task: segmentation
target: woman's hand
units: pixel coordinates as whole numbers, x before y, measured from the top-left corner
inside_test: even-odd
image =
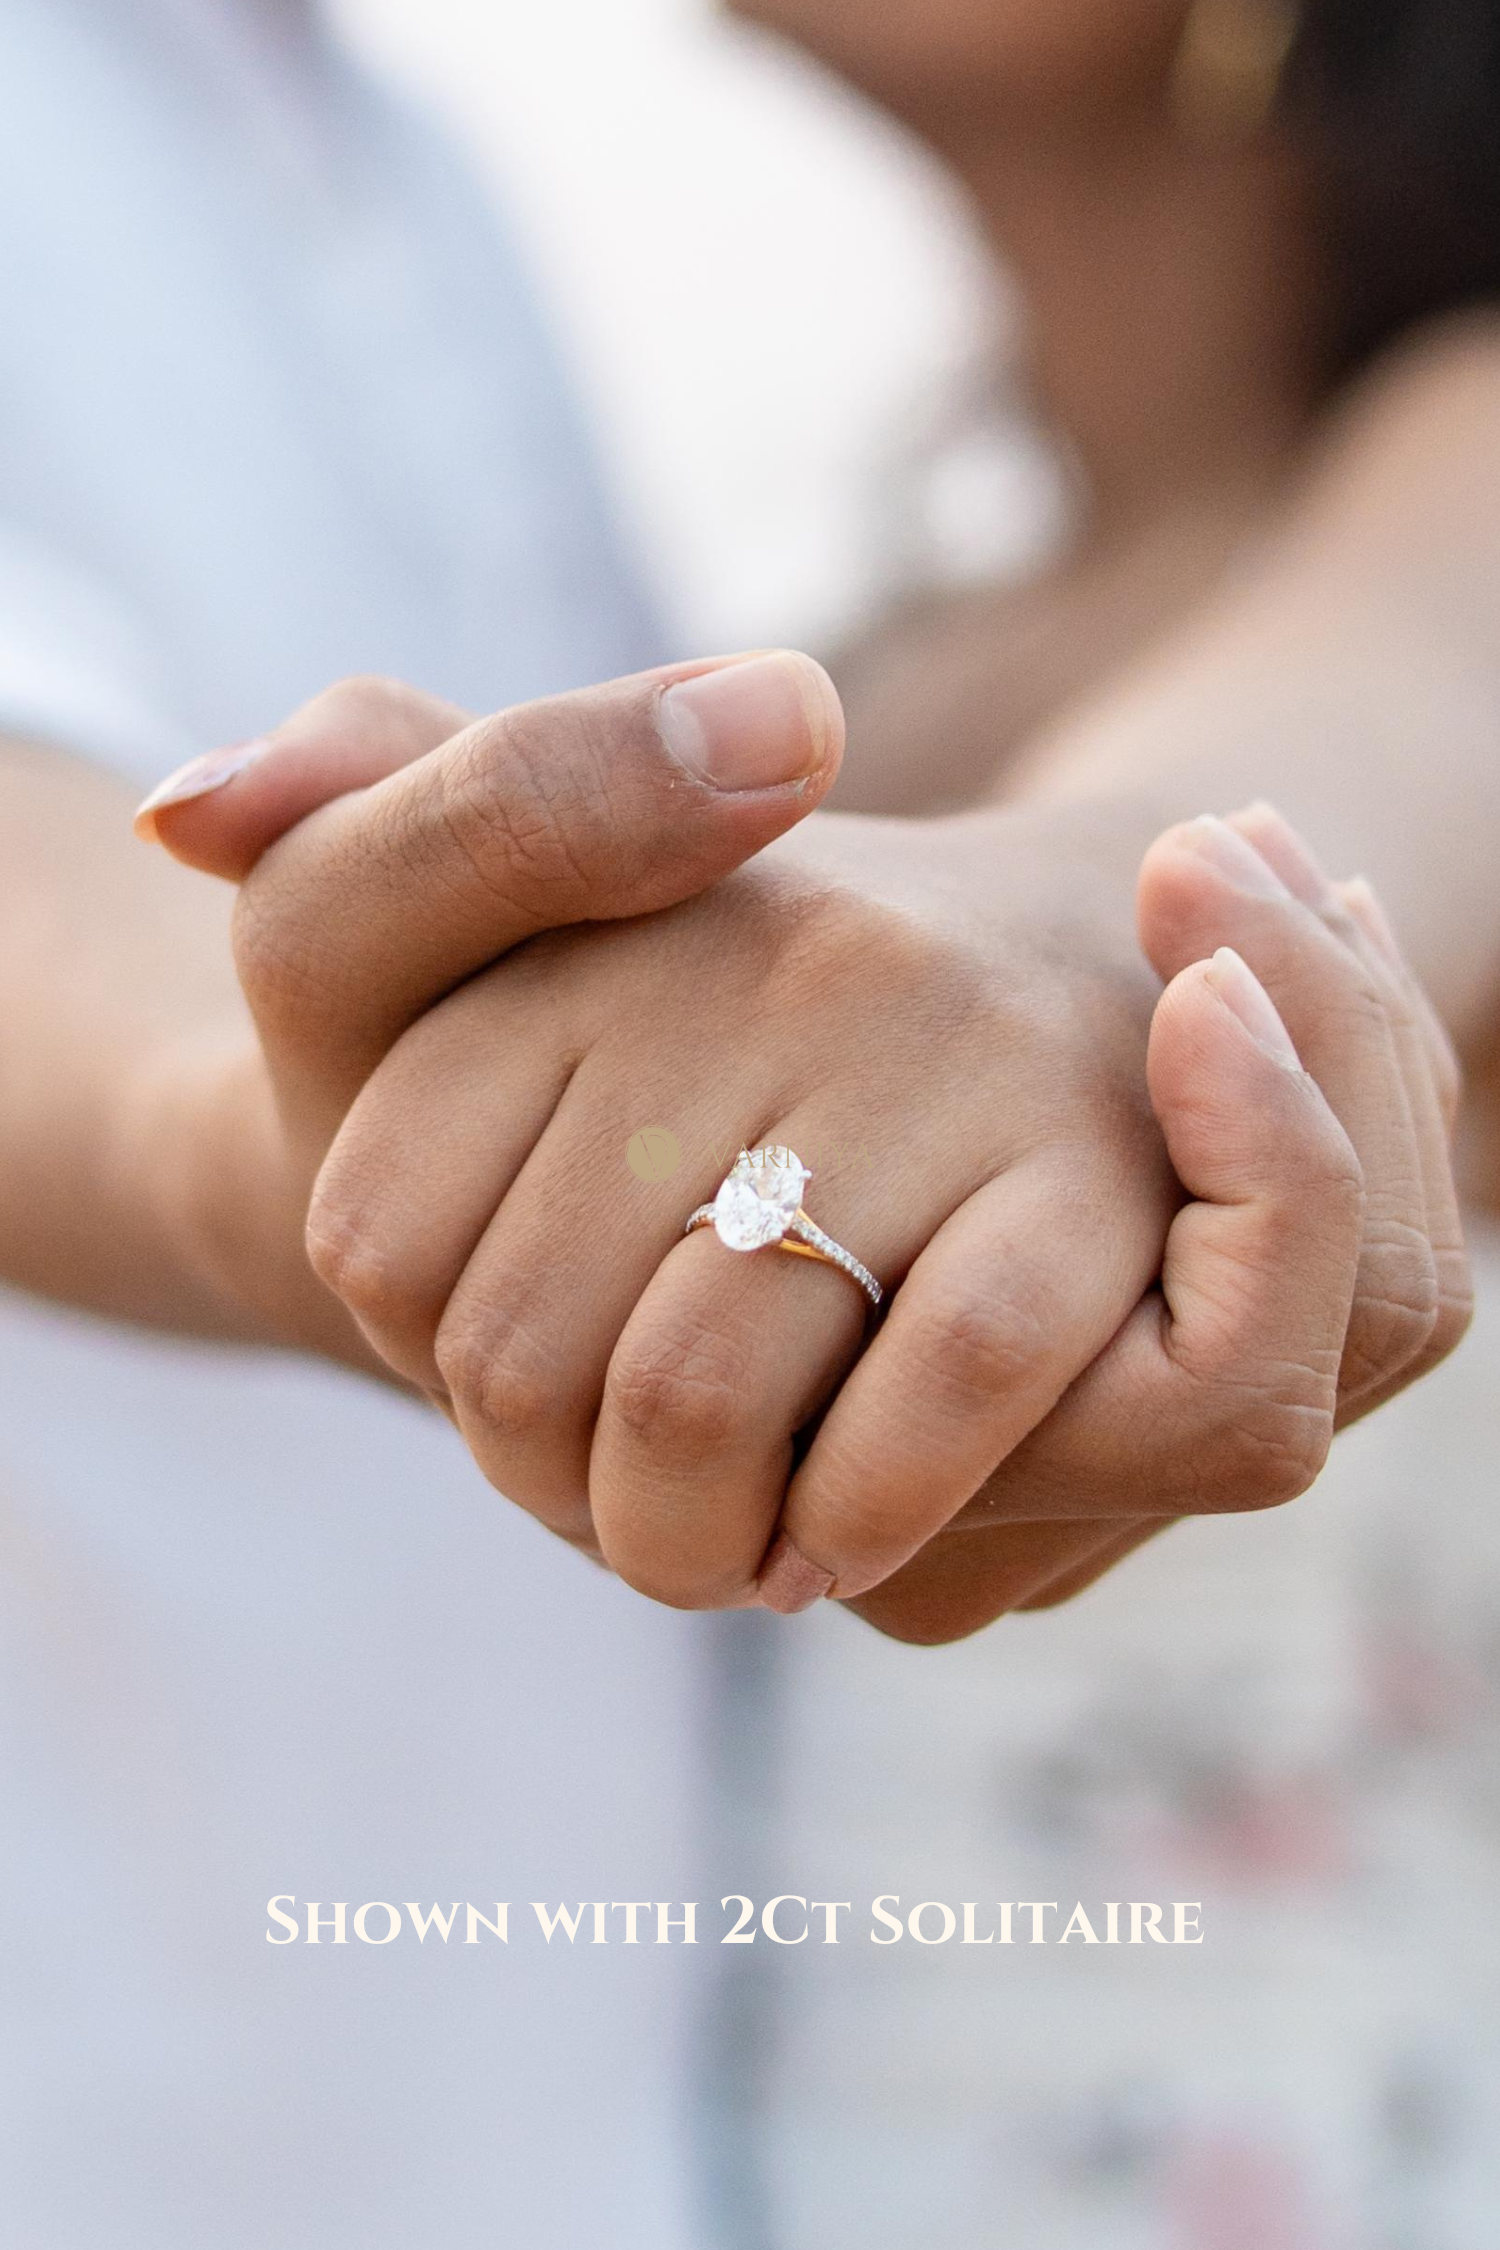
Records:
[[[806,1585],[855,1596],[882,1582],[941,1530],[1118,1331],[1156,1272],[1176,1193],[1145,1094],[1142,1057],[1156,986],[1104,884],[1020,822],[889,824],[827,818],[692,900],[646,919],[537,937],[429,1011],[400,1038],[355,1100],[319,1177],[308,1224],[312,1261],[392,1367],[449,1405],[478,1462],[499,1489],[657,1599],[690,1608],[797,1599]],[[787,1545],[766,1565],[798,1451],[862,1354],[866,1304],[838,1271],[781,1255],[733,1256],[708,1231],[683,1239],[687,1214],[713,1194],[741,1146],[787,1144],[813,1168],[810,1213],[896,1292],[890,1318],[860,1363],[856,1440],[813,1437],[793,1495],[816,1496],[815,1580]],[[640,1180],[626,1162],[633,1134],[655,1126],[671,1133],[682,1160],[666,1179]]]

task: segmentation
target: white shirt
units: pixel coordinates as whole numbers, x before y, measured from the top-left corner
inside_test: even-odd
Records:
[[[679,1898],[696,1864],[701,1628],[644,1604],[543,1535],[483,1484],[449,1430],[373,1387],[309,1366],[134,1337],[11,1298],[0,1300],[0,2231],[14,2244],[444,2249],[506,2241],[534,2250],[684,2250],[692,2236],[682,2057],[702,1954],[522,1945],[271,1946],[265,1901],[515,1902]],[[617,672],[660,653],[606,521],[557,368],[497,223],[440,145],[331,50],[310,11],[282,0],[6,0],[0,46],[0,729],[117,762],[146,783],[184,755],[254,733],[340,674],[376,668],[481,709]]]

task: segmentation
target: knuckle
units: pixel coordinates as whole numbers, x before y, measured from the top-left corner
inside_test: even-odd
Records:
[[[595,794],[579,771],[592,763],[573,746],[561,755],[555,721],[547,728],[524,710],[502,714],[488,725],[471,730],[440,765],[437,818],[441,834],[470,875],[511,904],[521,897],[555,902],[583,888],[599,823]]]
[[[1308,1147],[1300,1155],[1298,1168],[1301,1179],[1319,1210],[1334,1223],[1357,1224],[1362,1221],[1368,1193],[1364,1166],[1348,1134],[1328,1110],[1322,1121],[1322,1129],[1309,1137]]]
[[[1024,1304],[1015,1296],[998,1292],[936,1300],[913,1311],[902,1338],[912,1369],[929,1393],[959,1409],[985,1405],[1031,1381],[1047,1345],[1048,1323],[1046,1307],[1040,1300]]]
[[[304,1225],[304,1251],[315,1275],[343,1305],[389,1365],[397,1372],[425,1386],[433,1379],[433,1339],[442,1308],[410,1267],[398,1231],[394,1235],[384,1220],[389,1208],[383,1199],[347,1197],[337,1184],[319,1178]]]
[[[1245,1399],[1219,1428],[1205,1454],[1205,1512],[1212,1514],[1254,1514],[1298,1500],[1319,1481],[1334,1438],[1334,1407],[1273,1393]]]
[[[708,1327],[673,1325],[619,1347],[607,1381],[607,1405],[627,1432],[648,1453],[689,1469],[723,1452],[742,1423],[746,1378],[741,1353],[722,1336]]]
[[[1212,1403],[1210,1425],[1196,1449],[1185,1512],[1197,1514],[1247,1514],[1279,1508],[1304,1495],[1314,1485],[1327,1462],[1336,1423],[1332,1375],[1298,1363],[1263,1371],[1253,1382],[1224,1383]]]
[[[530,1444],[547,1434],[558,1422],[558,1380],[555,1360],[527,1323],[491,1303],[481,1310],[450,1314],[440,1325],[434,1348],[435,1362],[466,1432],[485,1454],[487,1474],[509,1449]]]
[[[389,1258],[370,1225],[341,1208],[337,1197],[316,1191],[306,1222],[304,1236],[307,1257],[316,1275],[362,1323],[378,1329],[393,1326],[406,1310],[406,1294]]]
[[[1440,1290],[1437,1260],[1426,1234],[1406,1221],[1389,1220],[1370,1232],[1362,1251],[1354,1301],[1345,1344],[1343,1378],[1346,1391],[1357,1393],[1400,1372],[1427,1352],[1440,1316]]]

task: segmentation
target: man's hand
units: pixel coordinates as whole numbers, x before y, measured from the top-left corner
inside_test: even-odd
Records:
[[[1174,1163],[1192,1195],[1169,1234],[1160,1285],[1063,1402],[920,1557],[857,1605],[870,1621],[904,1639],[948,1642],[1007,1610],[1049,1607],[1076,1596],[1167,1523],[1185,1515],[1259,1510],[1299,1496],[1321,1470],[1333,1435],[1430,1370],[1462,1340],[1472,1314],[1472,1287],[1449,1161],[1460,1084],[1451,1046],[1405,963],[1383,913],[1367,883],[1332,884],[1280,816],[1259,805],[1229,824],[1201,820],[1167,834],[1147,856],[1139,894],[1143,944],[1170,983],[1152,1026],[1150,1085]],[[1204,957],[1227,942],[1260,969],[1311,1075],[1268,1068],[1279,1040],[1251,997],[1243,1013],[1253,1039],[1235,1035],[1221,1001],[1246,1002],[1240,972]]]

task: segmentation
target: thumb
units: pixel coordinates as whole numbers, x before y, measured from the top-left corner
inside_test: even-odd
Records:
[[[338,797],[291,828],[256,863],[241,892],[236,943],[244,985],[284,1087],[294,1078],[325,1118],[335,1117],[405,1026],[452,987],[524,939],[548,929],[651,912],[693,897],[790,829],[828,793],[844,744],[841,708],[829,677],[808,656],[779,652],[649,673],[519,708],[473,724],[367,786]]]

